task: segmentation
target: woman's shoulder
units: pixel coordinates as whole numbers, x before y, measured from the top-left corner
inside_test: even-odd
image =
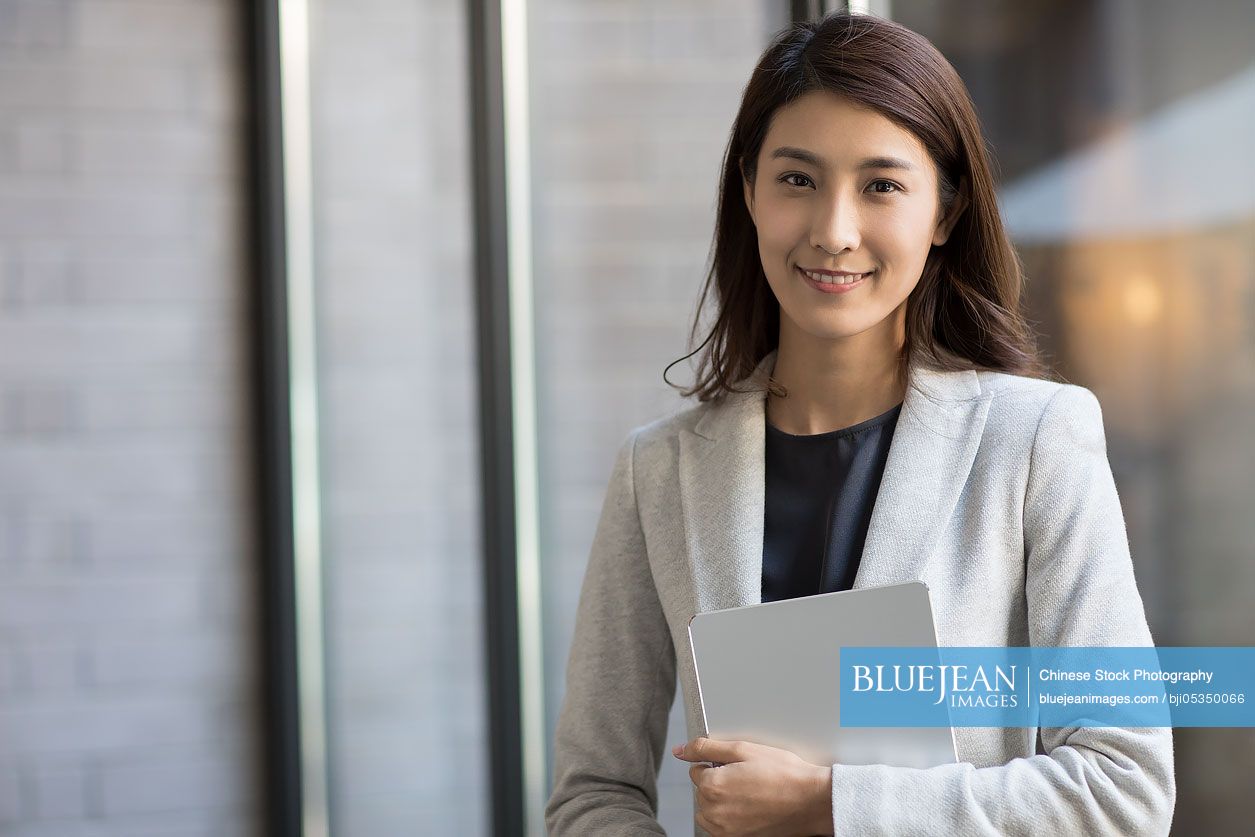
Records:
[[[982,395],[993,398],[993,403],[1011,409],[1031,409],[1033,405],[1043,405],[1056,395],[1063,388],[1074,385],[1064,382],[999,371],[985,370],[976,371]]]
[[[1090,389],[1070,382],[1038,378],[1003,372],[981,370],[976,373],[980,382],[982,394],[991,400],[987,421],[992,429],[1001,428],[1019,435],[1030,429],[1034,439],[1043,432],[1052,434],[1062,432],[1075,436],[1102,435],[1102,412],[1098,399]]]
[[[1093,392],[1084,386],[1061,380],[1040,378],[1000,371],[978,370],[977,375],[982,393],[992,398],[994,403],[1006,409],[1041,410],[1053,400],[1096,399]]]
[[[652,447],[673,442],[685,431],[693,431],[706,413],[713,406],[711,402],[694,403],[686,402],[679,407],[632,428],[628,434],[628,438],[638,450],[644,447]]]
[[[685,400],[670,411],[637,425],[628,431],[622,443],[621,456],[630,454],[635,470],[655,474],[673,471],[680,458],[685,438],[694,443],[700,436],[704,441],[716,429],[719,415],[727,419],[726,410],[734,406],[735,397],[697,402]]]

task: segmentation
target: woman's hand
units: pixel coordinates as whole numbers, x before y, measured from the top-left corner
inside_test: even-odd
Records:
[[[813,764],[786,750],[745,741],[722,741],[699,737],[687,744],[676,747],[672,753],[686,762],[715,762],[719,767],[696,763],[689,768],[690,777],[697,789],[697,824],[715,837],[730,835],[754,835],[764,837],[797,837],[832,834],[831,767]]]

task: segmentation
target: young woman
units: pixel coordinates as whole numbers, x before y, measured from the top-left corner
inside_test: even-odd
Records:
[[[618,453],[583,584],[555,743],[555,787],[545,813],[553,835],[658,834],[656,783],[678,667],[690,740],[672,754],[691,763],[698,834],[1167,834],[1176,797],[1170,728],[1068,728],[1032,729],[957,728],[958,763],[924,770],[875,765],[814,765],[776,747],[706,739],[686,628],[694,613],[919,578],[929,585],[942,646],[1151,646],[1096,399],[1088,389],[1047,379],[1020,309],[1021,268],[1000,220],[986,150],[968,93],[952,67],[924,37],[872,16],[839,14],[783,31],[764,53],[746,88],[724,162],[713,264],[702,299],[714,284],[719,310],[694,388],[699,404],[631,431]]]

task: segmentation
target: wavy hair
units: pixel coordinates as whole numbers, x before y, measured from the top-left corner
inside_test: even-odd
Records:
[[[754,182],[759,153],[776,110],[815,90],[828,91],[873,109],[913,134],[923,143],[937,169],[942,218],[961,194],[966,203],[945,244],[931,248],[919,281],[907,298],[903,369],[917,355],[941,370],[984,369],[1036,377],[1049,377],[1022,309],[1023,267],[1002,223],[980,124],[965,84],[949,62],[926,38],[899,24],[871,15],[836,12],[819,20],[795,24],[778,32],[762,55],[744,91],[723,159],[711,260],[689,337],[690,348],[696,339],[706,302],[713,289],[717,303],[716,319],[702,344],[664,369],[664,382],[667,369],[703,350],[694,384],[680,393],[684,398],[697,393],[699,402],[723,398],[779,343],[780,309],[763,271],[755,228],[744,199],[743,180]],[[785,388],[773,379],[767,383],[771,394],[787,395]]]

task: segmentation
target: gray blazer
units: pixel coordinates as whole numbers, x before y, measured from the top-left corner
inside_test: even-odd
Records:
[[[1143,646],[1153,644],[1135,580],[1121,507],[1108,461],[1099,403],[1087,388],[992,372],[946,372],[914,363],[853,586],[858,588],[920,578],[929,585],[942,646]],[[544,812],[551,835],[664,834],[656,819],[658,770],[670,744],[664,740],[678,669],[689,739],[705,734],[686,628],[694,613],[760,603],[764,515],[764,392],[752,392],[694,406],[632,430],[618,452],[584,576],[555,740],[553,792]],[[924,770],[879,766],[833,765],[832,799],[835,834],[1167,834],[1176,802],[1171,728],[1041,728],[1041,755],[1035,729],[957,728],[958,763]],[[738,388],[762,384],[776,363],[773,351]]]

